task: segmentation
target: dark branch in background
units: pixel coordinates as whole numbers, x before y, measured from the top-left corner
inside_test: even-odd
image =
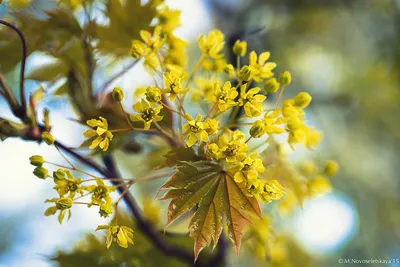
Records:
[[[24,116],[25,118],[26,102],[25,89],[24,85],[25,81],[25,70],[27,55],[27,49],[26,40],[23,33],[22,34],[21,30],[14,25],[2,20],[0,20],[0,24],[2,24],[12,29],[17,33],[21,40],[22,46],[22,57],[20,75],[20,93],[21,105],[21,109],[17,111],[15,111],[17,116],[22,119]]]

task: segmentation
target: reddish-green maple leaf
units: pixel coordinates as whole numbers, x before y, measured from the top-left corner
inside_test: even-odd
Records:
[[[195,239],[194,251],[196,260],[202,249],[210,245],[212,240],[216,246],[223,228],[223,214],[226,222],[228,234],[235,246],[237,254],[240,248],[243,231],[245,226],[253,223],[251,217],[255,215],[261,217],[261,211],[258,203],[256,199],[247,195],[245,189],[242,185],[236,183],[230,175],[224,171],[220,164],[210,161],[199,161],[195,162],[183,162],[177,167],[178,172],[167,181],[161,188],[170,190],[161,199],[172,199],[169,205],[168,212],[168,218],[166,227],[183,214],[195,207],[198,207],[193,216],[190,222],[189,228],[190,236]]]

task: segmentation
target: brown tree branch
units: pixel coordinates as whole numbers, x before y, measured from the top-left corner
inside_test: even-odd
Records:
[[[25,80],[25,70],[27,55],[27,49],[26,40],[23,33],[22,32],[19,28],[12,24],[2,20],[0,20],[0,24],[2,24],[10,28],[16,32],[20,38],[21,39],[22,47],[22,57],[20,73],[20,93],[21,105],[23,109],[23,113],[18,116],[18,117],[23,116],[25,115],[26,105],[25,86],[24,88]],[[21,111],[18,111],[18,113],[22,113]]]

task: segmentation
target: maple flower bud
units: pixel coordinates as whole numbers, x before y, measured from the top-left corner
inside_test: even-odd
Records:
[[[252,67],[247,66],[243,66],[240,71],[239,74],[239,79],[243,81],[247,81],[251,80],[253,76],[253,72],[251,68]]]
[[[290,72],[286,71],[282,73],[279,77],[279,82],[280,82],[282,86],[286,86],[290,84],[291,82],[291,76]]]
[[[30,162],[31,165],[41,167],[44,163],[44,158],[42,156],[38,155],[34,155],[29,158]]]
[[[257,120],[252,126],[249,131],[251,136],[255,138],[259,138],[264,135],[265,129],[265,125],[263,121],[261,120]]]
[[[33,174],[37,177],[41,179],[46,179],[48,176],[48,170],[46,168],[39,166],[34,169]]]
[[[272,78],[268,80],[264,83],[264,90],[268,93],[274,93],[278,91],[280,86],[281,85],[277,82],[276,78]]]
[[[301,169],[304,173],[309,174],[314,173],[316,172],[318,168],[316,164],[314,163],[316,162],[310,161],[306,161],[306,163],[305,161],[301,167]]]
[[[43,140],[44,141],[49,145],[55,144],[54,143],[55,139],[54,138],[49,132],[43,132],[41,136],[41,137]]]
[[[59,170],[53,172],[53,176],[54,180],[64,180],[66,175],[66,174],[65,170],[61,169],[57,169]]]
[[[50,112],[46,107],[43,112],[43,114],[44,120],[43,118],[44,125],[46,130],[49,130],[51,128],[50,121]]]
[[[56,201],[56,205],[57,209],[62,210],[68,209],[72,207],[73,202],[71,198],[63,197],[61,198]]]
[[[118,102],[123,100],[124,96],[124,94],[121,88],[119,87],[114,87],[112,94],[114,101],[118,101]]]
[[[235,55],[240,56],[242,56],[241,57],[245,55],[247,51],[247,43],[248,42],[244,41],[237,40],[234,45],[233,47],[233,51]]]
[[[142,58],[146,54],[148,50],[146,46],[146,45],[139,41],[133,39],[130,52],[132,57],[137,58]]]
[[[145,93],[146,99],[147,101],[152,102],[160,102],[162,98],[162,93],[160,89],[159,88],[148,86]]]
[[[232,64],[228,64],[224,67],[224,71],[227,75],[231,76],[235,74],[235,70]]]
[[[110,216],[113,212],[113,205],[108,203],[105,203],[101,204],[99,208],[99,212],[100,216],[106,218]]]
[[[312,99],[311,95],[305,92],[300,92],[294,99],[294,105],[298,107],[303,108],[307,107],[310,103]]]
[[[324,174],[328,176],[332,176],[336,174],[338,172],[339,166],[335,161],[331,160],[329,161],[327,161],[324,166]]]

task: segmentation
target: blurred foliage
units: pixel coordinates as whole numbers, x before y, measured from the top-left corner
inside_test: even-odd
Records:
[[[399,255],[400,230],[399,225],[400,182],[398,178],[400,154],[400,125],[398,118],[400,106],[400,35],[398,30],[400,13],[399,1],[385,0],[326,1],[304,0],[265,1],[261,0],[241,1],[241,5],[229,6],[222,1],[211,1],[218,26],[228,31],[244,36],[253,50],[271,50],[274,61],[281,62],[280,67],[291,70],[296,86],[286,92],[293,95],[306,89],[312,93],[314,100],[310,107],[310,112],[316,124],[323,128],[326,133],[324,146],[320,154],[329,154],[340,163],[341,169],[340,175],[332,180],[334,191],[343,193],[354,203],[359,220],[357,232],[350,242],[340,250],[325,256],[315,257],[315,261],[300,266],[337,266],[337,258],[390,258]],[[257,29],[262,29],[257,34],[250,33]]]
[[[93,234],[89,234],[81,241],[75,244],[75,248],[70,252],[59,251],[51,260],[57,262],[60,267],[73,267],[102,266],[106,267],[129,266],[135,267],[140,266],[158,267],[161,266],[173,267],[188,266],[179,260],[164,254],[157,249],[155,249],[153,244],[137,230],[133,222],[129,219],[127,213],[119,219],[122,224],[130,227],[135,230],[134,239],[135,246],[124,249],[114,244],[109,250],[104,246],[105,238],[99,238]],[[172,235],[166,234],[166,240],[172,244],[190,248],[193,242],[188,235]],[[210,257],[210,252],[206,252],[206,258]]]
[[[329,155],[338,160],[342,168],[340,176],[331,181],[336,192],[343,192],[354,202],[360,221],[357,235],[340,251],[321,258],[307,253],[288,235],[276,236],[270,232],[260,233],[260,229],[268,229],[270,223],[280,223],[270,221],[262,226],[248,229],[244,236],[244,250],[240,258],[230,257],[229,261],[231,265],[272,266],[337,266],[335,259],[341,257],[376,258],[398,256],[400,239],[399,182],[397,174],[399,170],[400,126],[398,119],[400,112],[400,40],[400,8],[398,1],[382,0],[329,1],[307,0],[294,0],[274,1],[250,0],[241,5],[225,7],[224,1],[210,1],[216,26],[236,37],[242,37],[248,41],[250,49],[271,51],[274,61],[281,63],[282,69],[291,69],[296,86],[287,91],[289,96],[305,90],[312,92],[315,100],[310,107],[314,123],[321,126],[328,133],[322,153],[324,159]],[[125,60],[122,55],[127,55],[133,38],[137,38],[139,29],[148,29],[154,13],[151,1],[139,9],[140,1],[127,1],[129,9],[120,1],[108,1],[103,14],[111,20],[106,26],[94,20],[85,27],[73,15],[70,10],[62,5],[45,11],[39,16],[25,16],[29,10],[21,10],[11,15],[27,36],[29,53],[40,51],[52,57],[53,61],[29,73],[28,78],[36,81],[62,84],[53,90],[59,94],[68,94],[70,98],[76,99],[76,108],[89,117],[95,117],[105,109],[118,119],[108,119],[124,124],[123,116],[112,106],[102,103],[96,93],[100,88],[89,92],[91,70],[87,68],[87,53],[94,55],[93,62],[97,60],[95,50],[103,56]],[[140,245],[129,248],[129,253],[115,245],[107,252],[103,241],[89,234],[71,253],[61,252],[52,259],[64,266],[141,266],[181,266],[181,262],[175,261],[154,249],[144,236],[135,230],[135,243]],[[1,71],[8,72],[14,69],[20,60],[20,43],[14,33],[1,28],[0,39]],[[138,174],[158,166],[163,160],[160,156],[166,153],[166,149],[151,150],[146,159],[118,154],[121,164],[126,172]],[[192,246],[192,241],[186,235],[167,239],[188,248]],[[139,185],[139,192],[156,192],[156,185]],[[82,40],[73,36],[82,36],[95,41],[96,45],[87,48]],[[72,88],[78,88],[79,93],[88,92],[83,99],[78,99]],[[163,142],[152,138],[150,142]],[[248,235],[257,237],[246,240]]]

